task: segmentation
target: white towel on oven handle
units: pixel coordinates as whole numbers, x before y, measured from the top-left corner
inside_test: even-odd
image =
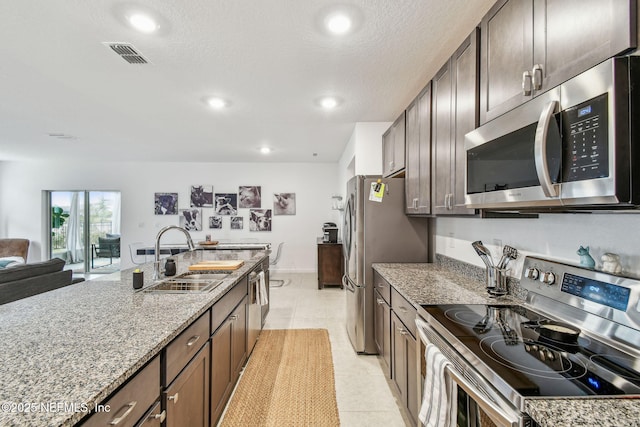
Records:
[[[260,271],[258,274],[257,293],[257,301],[260,305],[264,305],[268,304],[268,298],[266,284],[266,280],[264,271]]]
[[[426,347],[425,353],[426,365],[426,376],[424,386],[422,403],[419,415],[419,420],[427,427],[455,427],[457,420],[457,387],[447,372],[447,366],[453,367],[452,363],[440,352],[436,345],[429,343]]]

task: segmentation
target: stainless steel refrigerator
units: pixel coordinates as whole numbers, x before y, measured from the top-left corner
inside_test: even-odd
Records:
[[[414,218],[406,216],[404,211],[405,199],[404,178],[391,178],[387,179],[375,176],[355,176],[348,182],[342,231],[345,272],[343,281],[347,294],[347,331],[354,348],[358,353],[377,354],[374,338],[374,291],[372,263],[381,262],[428,262],[428,220],[424,218]],[[375,192],[381,188],[372,186],[377,184],[379,178],[385,189]]]

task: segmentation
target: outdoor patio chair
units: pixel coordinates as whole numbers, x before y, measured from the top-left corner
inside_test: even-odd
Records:
[[[98,244],[92,244],[91,267],[93,270],[94,266],[94,258],[109,258],[109,265],[113,264],[113,258],[120,258],[120,237],[98,237]]]

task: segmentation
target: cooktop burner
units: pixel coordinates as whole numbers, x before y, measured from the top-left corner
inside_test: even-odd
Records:
[[[481,361],[523,396],[567,397],[607,395],[640,394],[640,374],[633,369],[633,358],[582,333],[575,339],[562,340],[541,335],[540,329],[530,326],[551,321],[546,317],[523,306],[477,305],[442,305],[423,307],[427,312]],[[460,351],[455,342],[451,344]]]

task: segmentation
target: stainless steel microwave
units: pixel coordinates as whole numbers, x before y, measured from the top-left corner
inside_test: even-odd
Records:
[[[470,132],[465,137],[466,160],[465,177],[465,202],[468,207],[488,209],[526,209],[568,207],[594,208],[619,207],[636,208],[640,203],[640,140],[640,57],[627,56],[610,59]]]

